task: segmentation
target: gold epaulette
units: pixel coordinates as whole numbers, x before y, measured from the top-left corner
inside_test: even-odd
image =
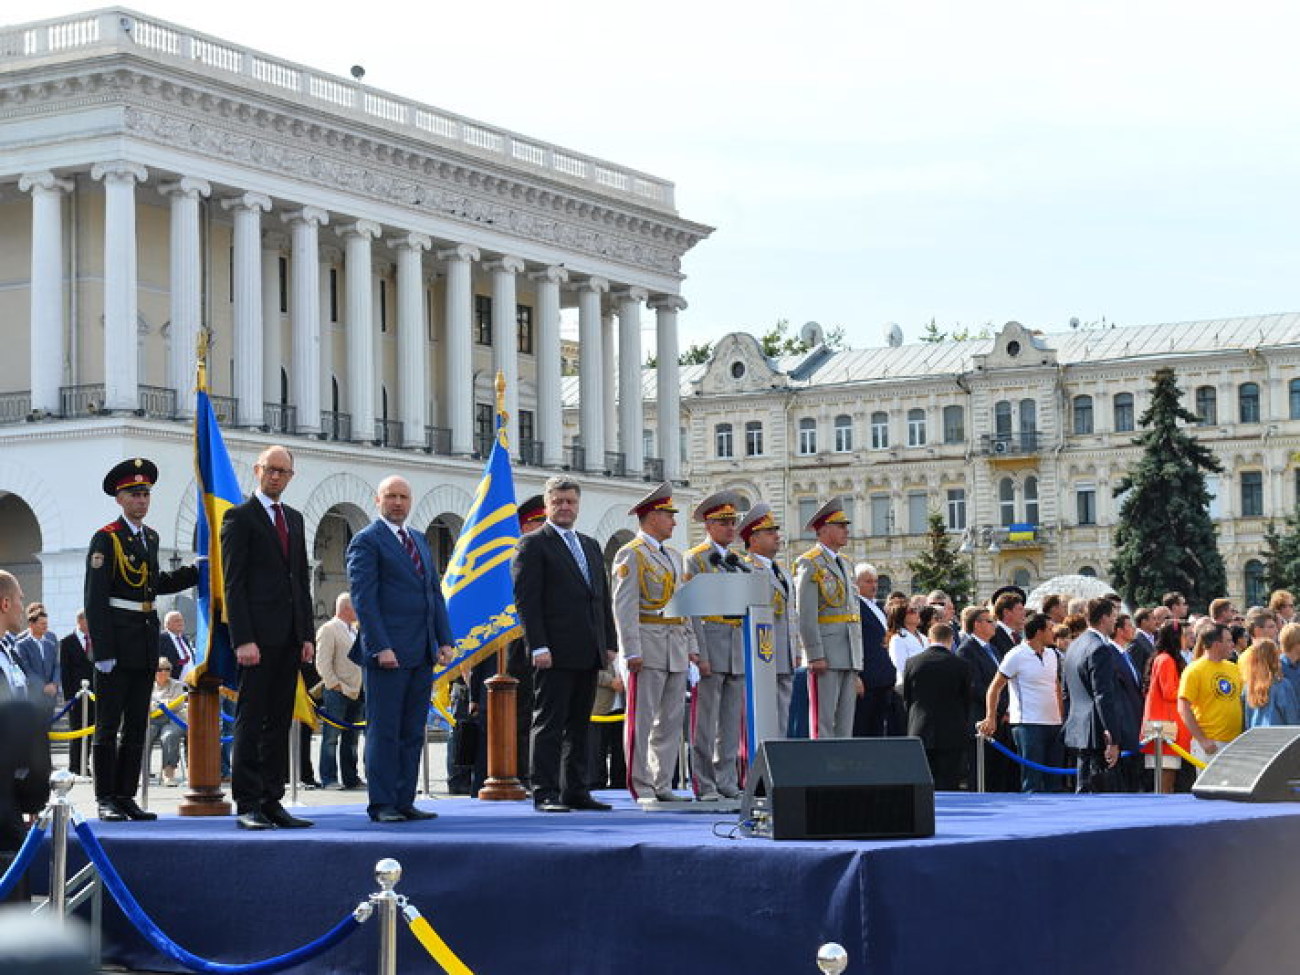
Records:
[[[686,554],[689,556],[704,552],[710,549],[712,545],[711,541],[707,540],[688,549]]]
[[[817,559],[821,550],[821,546],[814,546],[807,551],[800,555],[796,561],[802,560],[809,561],[813,561]]]
[[[634,549],[642,547],[646,544],[644,540],[640,535],[634,537],[631,541],[627,543],[625,547],[629,549]]]

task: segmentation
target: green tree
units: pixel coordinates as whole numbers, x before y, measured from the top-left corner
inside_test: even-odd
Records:
[[[1295,592],[1300,586],[1300,510],[1292,512],[1285,520],[1282,533],[1278,532],[1271,520],[1266,531],[1264,556],[1265,570],[1265,583],[1269,590],[1285,589]]]
[[[1114,536],[1115,555],[1110,566],[1111,580],[1130,605],[1154,605],[1166,591],[1181,590],[1194,610],[1204,611],[1210,600],[1225,595],[1227,586],[1223,561],[1217,547],[1217,532],[1209,514],[1210,499],[1205,480],[1206,472],[1220,472],[1223,468],[1212,452],[1179,425],[1196,422],[1196,416],[1181,405],[1182,391],[1172,368],[1163,368],[1154,373],[1151,403],[1138,422],[1143,431],[1133,442],[1144,450],[1135,467],[1120,481],[1114,492],[1116,497],[1124,495]]]
[[[772,328],[758,338],[763,354],[771,358],[778,358],[786,356],[800,355],[811,350],[812,346],[802,340],[800,336],[789,334],[790,324],[788,319],[782,318],[777,321]],[[824,332],[823,342],[827,347],[837,351],[847,349],[844,326],[833,326]]]
[[[973,586],[972,573],[969,559],[954,550],[943,516],[935,511],[929,514],[925,546],[918,556],[906,564],[912,575],[913,591],[922,592],[941,589],[948,593],[957,607],[961,608],[971,600]]]
[[[930,321],[925,325],[920,338],[921,342],[929,344],[938,344],[946,341],[948,337],[947,333],[939,329],[936,319],[932,317]]]

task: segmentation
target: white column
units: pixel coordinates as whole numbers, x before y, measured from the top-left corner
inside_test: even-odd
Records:
[[[50,171],[23,174],[19,182],[20,192],[30,192],[32,200],[30,295],[30,409],[56,415],[61,412],[60,388],[64,358],[64,325],[62,211],[62,196],[73,189],[73,181],[56,177]]]
[[[447,412],[446,424],[451,430],[451,452],[455,455],[469,455],[473,453],[473,371],[471,349],[471,328],[473,307],[472,274],[471,263],[481,256],[476,248],[464,244],[438,252],[437,256],[447,263],[446,302],[446,339],[444,356]]]
[[[605,443],[604,420],[604,357],[602,351],[601,295],[608,290],[608,283],[604,278],[592,276],[578,286],[579,322],[579,384],[581,444],[586,454],[586,470],[603,470]]]
[[[272,207],[269,197],[254,193],[246,193],[240,196],[223,200],[222,207],[232,212],[234,221],[233,260],[234,299],[233,304],[233,353],[238,424],[245,427],[259,427],[264,423],[263,394],[264,363],[260,215]]]
[[[616,332],[614,324],[614,316],[611,310],[605,308],[602,312],[601,325],[602,337],[601,341],[602,373],[604,380],[602,391],[602,408],[604,440],[604,452],[615,453],[619,450],[618,441],[616,399]],[[605,470],[602,457],[602,465],[600,469]]]
[[[687,307],[685,300],[675,295],[656,295],[648,304],[656,313],[657,394],[658,450],[663,462],[665,478],[673,481],[680,480],[681,475],[679,350],[677,313]]]
[[[563,462],[563,423],[561,390],[562,380],[562,368],[560,342],[560,314],[561,310],[560,285],[567,281],[568,273],[562,266],[552,266],[529,275],[536,283],[537,297],[536,376],[537,398],[537,413],[536,420],[538,435],[542,443],[542,464],[547,467],[559,467]]]
[[[507,436],[512,456],[518,457],[520,449],[518,435],[518,340],[516,275],[524,270],[524,261],[516,257],[505,256],[484,266],[491,272],[492,330],[495,370],[503,375],[505,382],[505,409],[507,413]]]
[[[264,404],[279,404],[281,400],[281,371],[285,363],[283,325],[280,298],[280,260],[284,256],[287,240],[281,233],[269,232],[263,236],[261,257],[263,342],[263,359],[264,363],[262,396]]]
[[[641,288],[628,288],[617,292],[613,296],[617,302],[619,325],[618,364],[619,385],[618,392],[618,449],[624,454],[627,473],[634,476],[641,474],[643,467],[643,432],[644,426],[641,363],[642,356],[640,307],[649,294]]]
[[[135,198],[135,184],[147,179],[147,170],[141,165],[124,161],[94,164],[91,171],[92,179],[103,180],[105,185],[104,290],[104,363],[105,409],[135,411],[139,407],[138,386],[138,361],[137,252]]]
[[[210,195],[210,186],[205,180],[184,177],[160,186],[161,193],[170,198],[170,291],[171,345],[170,377],[176,400],[177,416],[188,417],[194,414],[198,331],[202,326],[202,247],[199,200]]]
[[[426,340],[427,324],[425,319],[423,253],[431,247],[431,239],[424,234],[410,233],[389,242],[397,253],[397,289],[396,305],[398,356],[398,416],[402,425],[402,441],[404,446],[423,447],[426,441],[425,428],[428,423],[427,410]]]
[[[320,260],[319,269],[320,349],[319,377],[319,401],[322,410],[334,411],[332,392],[334,373],[333,336],[333,321],[331,317],[331,290],[330,283],[331,271],[339,265],[342,259],[342,253],[334,246],[324,245],[319,248]]]
[[[292,365],[290,373],[290,400],[296,409],[298,432],[313,434],[320,430],[322,321],[321,260],[319,249],[319,227],[328,223],[328,212],[315,207],[307,206],[298,211],[284,214],[282,218],[291,228],[292,244],[289,310],[292,330]],[[328,274],[324,285],[328,289]],[[328,302],[328,290],[323,296]]]
[[[374,332],[371,241],[379,235],[381,227],[372,221],[359,220],[339,231],[345,240],[345,318],[347,361],[347,410],[350,414],[352,439],[358,441],[370,441],[374,435]]]

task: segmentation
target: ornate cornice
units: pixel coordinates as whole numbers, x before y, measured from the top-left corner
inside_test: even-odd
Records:
[[[0,119],[55,114],[73,108],[123,104],[125,131],[138,139],[234,162],[272,174],[422,212],[471,227],[487,226],[498,232],[547,243],[658,273],[680,274],[680,257],[713,229],[629,203],[610,201],[558,182],[554,183],[436,145],[421,143],[320,112],[304,115],[302,104],[280,103],[259,91],[219,87],[207,80],[168,74],[167,69],[153,64],[127,67],[63,66],[58,78],[15,80],[0,90]]]

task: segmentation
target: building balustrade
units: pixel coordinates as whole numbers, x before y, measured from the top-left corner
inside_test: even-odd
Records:
[[[664,463],[662,458],[652,457],[647,456],[643,460],[643,479],[652,482],[661,482],[664,478]]]
[[[25,390],[15,392],[0,394],[0,424],[11,424],[37,419],[32,413],[30,391]]]
[[[279,403],[263,403],[264,425],[269,431],[289,435],[296,435],[298,430],[297,421],[297,410],[295,406]]]
[[[539,467],[543,466],[543,443],[538,440],[520,440],[518,454],[522,464],[528,466]]]
[[[425,453],[441,456],[447,456],[451,455],[452,433],[450,428],[431,426],[425,426]]]
[[[377,418],[374,422],[374,438],[373,442],[375,446],[392,447],[401,447],[403,443],[402,421]]]
[[[564,469],[568,471],[580,472],[586,470],[586,452],[584,447],[578,444],[573,444],[564,448]]]
[[[333,441],[349,442],[352,438],[351,429],[351,415],[347,413],[331,411],[321,411],[321,439]]]
[[[607,475],[617,477],[625,477],[627,472],[626,465],[626,455],[621,452],[616,452],[606,451],[604,455],[605,463],[604,471]]]
[[[1015,434],[1011,433],[985,434],[981,436],[980,450],[984,456],[1021,456],[1039,453],[1039,433],[1035,430],[1028,430]]]

